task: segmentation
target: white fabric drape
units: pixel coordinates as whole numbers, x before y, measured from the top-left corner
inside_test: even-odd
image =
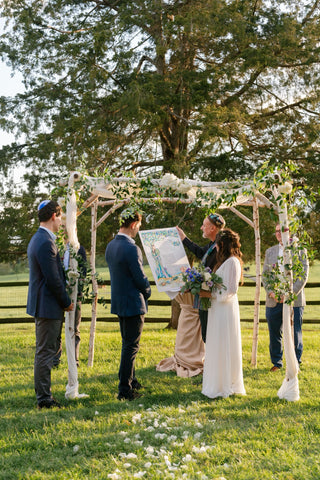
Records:
[[[74,310],[70,312],[66,312],[65,319],[65,338],[68,367],[68,382],[66,389],[65,397],[68,399],[87,397],[89,395],[83,394],[79,394],[78,374],[75,356],[75,333],[74,329],[75,319],[75,312],[77,299],[78,283],[78,264],[76,259],[70,254],[70,259],[68,277],[68,281],[72,288],[71,299],[74,304]],[[74,174],[71,174],[68,185],[69,187],[69,193],[66,208],[66,228],[69,242],[73,250],[77,252],[80,246],[77,236],[76,217],[77,219],[77,209],[76,196],[73,187],[75,179]]]
[[[278,392],[278,398],[290,401],[296,401],[300,399],[298,377],[299,368],[295,353],[293,337],[293,329],[291,320],[293,313],[293,307],[285,302],[283,305],[283,333],[284,351],[286,362],[286,371],[285,378]],[[283,246],[283,261],[284,265],[291,265],[292,261],[290,251],[286,248],[289,244],[290,238],[286,203],[282,199],[282,203],[278,201],[279,213],[279,221],[281,229],[281,234]],[[285,269],[285,275],[291,279],[291,287],[292,285],[292,271]],[[279,192],[274,188],[275,198],[279,198]]]

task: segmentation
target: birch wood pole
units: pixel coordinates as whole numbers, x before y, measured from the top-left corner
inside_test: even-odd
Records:
[[[91,268],[93,296],[92,305],[92,315],[90,329],[89,349],[88,360],[88,366],[91,367],[93,366],[94,352],[94,346],[96,326],[97,312],[98,288],[96,277],[95,261],[96,259],[96,241],[97,225],[96,227],[97,219],[97,199],[91,204],[91,245],[90,262]]]
[[[256,284],[255,291],[254,312],[253,333],[252,350],[251,361],[251,365],[255,367],[257,366],[258,335],[259,331],[259,317],[260,303],[261,281],[261,243],[260,239],[259,218],[259,210],[258,201],[256,197],[253,202],[253,217],[255,240],[255,251],[256,273]]]
[[[296,401],[300,399],[299,390],[298,376],[299,368],[295,353],[293,335],[293,330],[291,324],[292,312],[293,306],[285,302],[286,298],[285,296],[283,306],[283,332],[284,350],[286,362],[286,371],[285,378],[278,392],[278,397],[290,401]],[[293,290],[293,274],[291,268],[292,262],[291,253],[288,247],[290,241],[289,226],[286,201],[282,198],[281,200],[277,200],[279,212],[279,221],[281,229],[281,235],[283,246],[283,254],[284,274],[289,279],[291,293]],[[278,189],[274,187],[273,191],[275,198],[279,199],[280,195]]]

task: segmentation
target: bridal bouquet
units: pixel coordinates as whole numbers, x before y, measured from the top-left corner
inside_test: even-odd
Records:
[[[200,297],[200,291],[203,290],[211,292],[221,289],[227,288],[223,285],[221,277],[215,274],[209,267],[206,267],[202,264],[200,264],[196,267],[189,268],[183,273],[182,277],[184,284],[181,290],[181,294],[182,293],[189,291],[194,295],[195,299],[194,304],[194,308],[199,308],[202,310],[207,310],[211,305],[211,299],[207,297]]]

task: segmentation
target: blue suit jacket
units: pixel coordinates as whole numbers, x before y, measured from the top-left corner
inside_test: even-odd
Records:
[[[47,231],[40,227],[32,238],[28,246],[29,274],[29,284],[27,306],[27,313],[32,316],[36,317],[52,319],[57,319],[62,317],[65,309],[72,303],[66,291],[66,281],[59,253],[54,241]]]
[[[151,290],[149,282],[143,270],[142,261],[142,254],[140,248],[123,235],[118,235],[107,245],[106,252],[106,259],[110,271],[111,287],[111,313],[121,316],[133,316],[147,313],[147,300],[151,294]]]

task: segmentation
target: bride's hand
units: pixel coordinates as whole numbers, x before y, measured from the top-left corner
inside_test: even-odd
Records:
[[[210,291],[204,290],[201,289],[199,293],[200,298],[211,298],[211,293]]]

